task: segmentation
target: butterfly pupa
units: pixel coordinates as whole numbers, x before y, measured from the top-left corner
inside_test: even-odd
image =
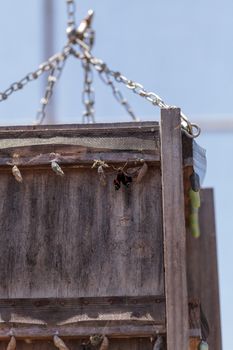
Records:
[[[12,173],[15,178],[17,182],[22,183],[23,181],[23,179],[21,173],[19,169],[15,164],[12,168]]]
[[[64,173],[60,166],[59,165],[54,159],[51,163],[51,167],[52,169],[57,175],[62,176],[64,175]]]
[[[102,344],[101,342],[100,350],[108,350],[109,346],[109,341],[107,337],[105,335],[103,338]]]
[[[11,336],[11,338],[7,346],[7,350],[15,350],[16,348],[16,340],[14,336]]]
[[[162,336],[158,336],[154,344],[153,350],[163,350],[164,348],[164,343],[163,338]]]
[[[69,349],[61,338],[56,335],[53,337],[54,345],[60,350],[69,350]]]
[[[136,181],[138,183],[140,183],[146,174],[148,170],[148,166],[147,163],[144,162],[144,163],[140,169],[138,173],[138,175]]]
[[[209,347],[207,342],[202,340],[199,345],[199,348],[197,349],[202,350],[209,350]]]
[[[98,167],[98,173],[100,182],[102,186],[106,186],[106,175],[104,169],[102,165],[101,165],[99,166]]]

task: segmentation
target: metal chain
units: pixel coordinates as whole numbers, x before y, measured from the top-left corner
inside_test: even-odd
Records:
[[[45,116],[46,108],[53,93],[54,86],[60,75],[67,57],[72,54],[81,60],[85,71],[84,79],[85,77],[83,96],[83,102],[86,108],[83,119],[87,118],[88,122],[94,122],[94,92],[92,88],[92,75],[91,64],[97,71],[102,81],[111,87],[113,94],[117,101],[121,103],[134,120],[138,120],[135,116],[130,106],[119,90],[114,86],[113,79],[118,83],[123,83],[125,86],[136,94],[144,98],[151,103],[162,108],[174,108],[174,106],[170,106],[163,101],[160,96],[152,92],[147,91],[141,84],[133,81],[124,76],[119,72],[111,70],[103,61],[93,56],[90,51],[94,41],[94,33],[91,28],[91,24],[93,16],[93,11],[89,11],[87,16],[81,23],[76,31],[75,10],[75,0],[66,0],[68,17],[67,26],[68,44],[63,51],[53,56],[45,62],[41,64],[37,70],[28,74],[22,79],[10,85],[4,92],[0,92],[0,102],[7,99],[12,93],[20,90],[31,81],[35,80],[45,72],[49,71],[48,82],[45,94],[41,101],[42,106],[37,115],[37,120],[40,124]],[[199,136],[201,130],[198,125],[191,123],[185,115],[181,112],[181,122],[182,128],[188,137],[195,138]],[[76,43],[82,51],[80,52],[76,51],[74,47]]]
[[[93,73],[90,64],[87,60],[83,59],[82,61],[82,65],[84,70],[84,87],[82,95],[82,101],[85,107],[85,111],[83,113],[83,123],[95,123],[94,112],[95,95],[94,91],[92,87],[93,79]]]
[[[17,91],[23,89],[28,83],[37,79],[44,73],[48,71],[51,71],[58,62],[62,61],[70,55],[72,50],[70,46],[68,45],[67,45],[62,52],[60,52],[56,54],[40,65],[38,69],[33,72],[29,73],[23,78],[17,82],[15,82],[8,87],[4,92],[0,92],[0,102],[7,99],[12,93]]]
[[[124,107],[127,112],[131,117],[134,121],[139,121],[139,118],[136,117],[128,102],[124,97],[119,89],[116,88],[114,84],[109,71],[107,70],[100,70],[98,72],[101,79],[105,84],[111,87],[113,94],[113,95],[118,102]]]
[[[103,77],[103,73],[106,76],[111,76],[119,83],[123,83],[125,86],[136,94],[144,98],[151,103],[161,108],[175,108],[175,106],[171,106],[165,103],[162,98],[153,92],[150,92],[145,89],[142,84],[133,81],[122,75],[120,72],[111,70],[106,63],[99,59],[95,57],[87,50],[83,49],[83,55],[82,59],[86,58]],[[188,119],[185,114],[181,113],[181,122],[183,130],[187,136],[191,138],[195,138],[199,136],[201,131],[200,127],[198,125],[191,123]]]
[[[76,23],[75,16],[76,8],[75,1],[73,0],[66,0],[67,10],[67,30],[72,29],[70,28],[74,29],[76,27]]]
[[[63,61],[56,62],[56,64],[52,70],[50,72],[47,79],[47,84],[44,97],[42,98],[40,102],[42,107],[38,110],[34,124],[36,125],[40,125],[44,120],[46,116],[46,109],[52,97],[55,85],[59,79],[62,73],[67,57],[64,57]]]

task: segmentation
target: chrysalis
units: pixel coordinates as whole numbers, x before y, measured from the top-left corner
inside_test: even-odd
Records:
[[[23,182],[23,179],[20,171],[16,165],[15,164],[12,168],[12,173],[14,176],[16,180],[17,181],[21,183]]]
[[[92,335],[94,336],[90,336],[90,341],[91,345],[96,347],[96,346],[100,345],[103,339],[103,336],[101,335]]]
[[[16,340],[14,336],[11,336],[11,338],[8,344],[7,349],[8,350],[15,350],[16,348]]]
[[[202,340],[199,345],[199,350],[209,350],[209,347],[207,342]]]
[[[200,180],[199,175],[195,172],[193,170],[193,172],[190,177],[191,186],[192,190],[196,192],[200,191]]]
[[[100,350],[108,350],[109,346],[109,341],[107,337],[105,335],[104,337],[100,347]]]
[[[140,183],[146,174],[148,170],[148,166],[147,163],[144,162],[143,166],[140,168],[136,181],[138,183]]]
[[[164,348],[164,343],[163,338],[162,336],[158,336],[154,344],[153,350],[163,350]]]
[[[199,218],[198,209],[194,208],[193,207],[191,214],[190,212],[189,221],[189,226],[191,233],[194,238],[198,238],[200,237],[200,233]]]
[[[190,188],[189,195],[189,196],[191,208],[196,208],[196,209],[200,208],[201,203],[200,198],[200,194],[198,190],[198,192],[194,191],[191,189]]]
[[[200,195],[199,191],[197,192],[196,192],[191,189],[190,188],[189,194],[190,204],[190,208],[189,225],[191,233],[193,237],[198,238],[200,235],[199,216],[200,199]]]
[[[56,335],[53,337],[54,343],[54,345],[58,348],[60,349],[58,350],[69,350],[69,348],[67,347],[62,339]]]
[[[100,182],[102,186],[106,186],[106,175],[104,169],[102,165],[101,165],[99,166],[98,167],[98,171]]]
[[[54,160],[51,162],[51,167],[54,172],[58,175],[63,176],[64,174],[63,170],[61,168],[58,163]]]

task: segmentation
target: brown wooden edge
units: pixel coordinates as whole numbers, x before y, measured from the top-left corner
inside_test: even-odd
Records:
[[[195,239],[189,233],[187,241],[187,252],[188,264],[187,268],[188,282],[188,293],[190,298],[194,297],[199,299],[201,303],[203,312],[208,322],[210,333],[209,331],[208,341],[210,349],[215,350],[222,350],[221,330],[220,309],[219,295],[218,274],[217,256],[216,233],[214,207],[214,196],[213,189],[209,188],[201,190],[201,207],[199,212],[199,216],[201,235],[199,239]]]
[[[166,308],[167,347],[167,350],[173,350],[188,349],[189,338],[188,327],[188,306],[187,289],[186,266],[186,237],[184,211],[183,167],[182,152],[180,109],[162,109],[161,114],[161,160],[162,182],[163,218],[164,248],[165,284]]]
[[[80,338],[89,336],[92,334],[105,334],[113,338],[123,338],[152,337],[156,334],[165,334],[165,304],[164,297],[148,296],[142,297],[107,297],[85,298],[62,298],[58,299],[54,298],[32,299],[0,299],[0,311],[1,315],[0,328],[0,340],[8,339],[10,331],[13,335],[19,339],[48,339],[58,332],[61,337],[74,338]]]
[[[140,338],[153,337],[157,334],[166,334],[165,321],[165,298],[160,296],[143,296],[139,297],[109,297],[75,298],[53,298],[31,299],[0,299],[0,340],[8,340],[10,332],[15,335],[18,339],[49,339],[54,334],[58,332],[62,337],[73,338],[78,338],[87,337],[92,334],[105,334],[112,338]],[[192,299],[189,303],[189,335],[196,338],[200,333],[200,310],[199,303]]]

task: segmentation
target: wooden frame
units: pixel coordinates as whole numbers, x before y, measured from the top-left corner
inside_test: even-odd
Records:
[[[173,350],[188,349],[189,337],[198,337],[200,333],[200,311],[199,302],[192,297],[188,302],[186,270],[186,238],[184,193],[183,170],[185,166],[188,174],[193,164],[193,144],[191,139],[181,133],[180,109],[161,110],[161,126],[156,122],[80,125],[73,125],[0,128],[0,166],[6,177],[11,170],[13,164],[17,165],[25,176],[33,169],[39,173],[51,171],[51,176],[55,176],[50,168],[52,158],[56,157],[60,165],[71,172],[78,168],[94,172],[96,169],[89,170],[95,159],[100,159],[116,166],[122,166],[126,162],[130,165],[137,165],[141,158],[150,165],[149,175],[161,177],[162,181],[162,206],[163,238],[164,252],[160,249],[164,257],[164,264],[161,268],[161,273],[165,278],[165,298],[163,293],[164,287],[162,282],[158,295],[120,296],[109,296],[83,297],[78,295],[65,298],[21,299],[0,299],[0,306],[2,317],[0,331],[0,339],[8,339],[8,333],[13,329],[18,339],[48,339],[59,329],[59,335],[66,338],[81,338],[96,333],[104,333],[111,338],[143,338],[154,337],[158,334],[166,335],[167,341],[167,350]],[[161,199],[160,177],[157,184],[159,203]],[[54,178],[55,186],[60,183],[61,178]],[[128,225],[127,217],[122,216],[124,225]],[[138,251],[145,249],[142,245],[137,245]],[[98,138],[103,139],[105,143],[99,143]],[[122,147],[122,140],[127,141]],[[12,184],[15,189],[19,184]],[[12,316],[17,310],[17,316]]]
[[[167,346],[167,350],[179,350],[188,348],[188,331],[189,327],[188,320],[188,303],[187,290],[186,267],[186,240],[185,219],[184,214],[185,210],[184,203],[183,172],[182,148],[181,135],[180,109],[171,109],[169,110],[163,109],[161,116],[161,161],[162,183],[163,211],[164,252],[165,278],[166,314]]]

